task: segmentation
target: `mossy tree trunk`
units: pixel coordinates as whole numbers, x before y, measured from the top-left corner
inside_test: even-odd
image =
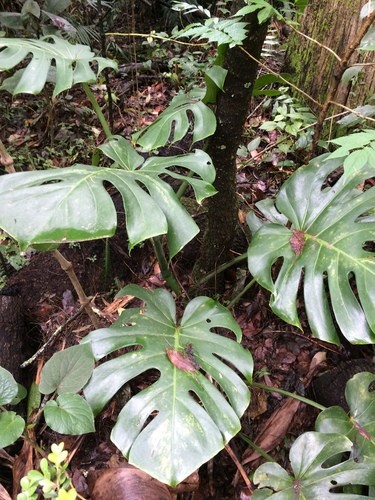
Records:
[[[228,259],[228,253],[235,234],[238,219],[237,214],[238,210],[236,196],[236,153],[241,140],[244,125],[248,112],[253,85],[257,75],[258,64],[254,61],[239,47],[235,47],[227,52],[226,59],[224,64],[228,71],[223,92],[218,95],[216,114],[217,122],[216,132],[209,142],[207,152],[211,157],[216,169],[216,177],[215,186],[218,193],[208,200],[207,227],[204,235],[200,258],[196,263],[193,274],[195,282]],[[256,14],[251,14],[246,20],[248,24],[248,36],[244,42],[243,48],[257,59],[259,59],[267,31],[267,23],[259,25]],[[233,11],[237,10],[244,3],[237,0],[233,5]],[[211,288],[220,289],[219,283],[215,282],[205,286]]]
[[[344,54],[351,42],[355,37],[363,20],[359,18],[361,9],[369,0],[310,0],[309,4],[304,13],[299,30],[321,44],[331,49],[340,57]],[[292,75],[292,81],[299,87],[320,103],[324,103],[331,80],[335,73],[338,61],[327,49],[309,40],[297,33],[292,33],[289,38],[286,56],[286,68]],[[375,73],[372,66],[365,66],[363,75],[359,76],[357,83],[344,84],[340,83],[334,100],[351,108],[363,104],[374,91],[375,79]],[[375,62],[375,52],[364,52],[356,50],[349,61],[349,66],[354,64]],[[319,114],[319,107],[310,102],[313,111]]]

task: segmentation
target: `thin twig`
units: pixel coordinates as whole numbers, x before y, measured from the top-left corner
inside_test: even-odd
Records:
[[[319,42],[315,39],[310,37],[297,29],[293,26],[288,24],[288,26],[294,30],[295,32],[304,37],[310,41],[311,41],[322,48],[323,48],[329,52],[340,62],[341,62],[341,59],[332,49],[325,45]]]
[[[239,461],[233,451],[230,447],[229,445],[225,445],[225,449],[232,460],[235,464],[245,483],[250,492],[254,491],[253,490],[251,483],[244,469]]]
[[[27,360],[21,364],[21,368],[25,368],[35,361],[45,350],[58,336],[66,327],[80,315],[83,310],[85,306],[83,304],[76,313],[75,313],[63,323],[63,324],[59,326],[42,346]]]
[[[275,76],[279,77],[278,78],[289,86],[293,88],[298,92],[303,95],[319,107],[322,108],[323,105],[301,89],[289,81],[281,75],[273,70],[268,66],[257,59],[241,46],[239,46],[239,47],[242,51],[248,55],[248,57],[252,59],[257,62],[259,66],[265,69],[269,72]]]
[[[5,170],[9,173],[15,173],[16,171],[14,167],[14,165],[13,158],[11,157],[1,139],[0,140],[0,164],[2,164],[5,168]]]
[[[333,102],[343,75],[343,74],[348,67],[350,58],[359,45],[362,39],[375,21],[375,11],[373,11],[365,20],[362,24],[359,30],[353,40],[349,45],[346,51],[339,62],[338,67],[334,70],[329,88],[328,89],[326,100],[322,107],[318,118],[318,122],[315,129],[314,136],[311,148],[310,157],[314,156],[321,133],[323,128],[323,124],[329,108]]]
[[[95,314],[90,304],[90,300],[85,293],[79,280],[77,276],[74,271],[72,263],[65,258],[58,250],[53,251],[53,255],[59,263],[61,267],[67,274],[78,296],[80,304],[84,309],[86,313],[89,317],[92,323],[96,329],[100,329],[100,324],[98,319]]]

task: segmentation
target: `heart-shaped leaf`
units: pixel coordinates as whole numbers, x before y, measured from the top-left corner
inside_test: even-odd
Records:
[[[54,62],[55,77],[54,96],[78,83],[86,83],[95,82],[99,73],[104,69],[109,67],[116,70],[117,64],[113,61],[96,56],[88,46],[78,44],[73,45],[58,36],[50,35],[40,39],[0,38],[0,71],[8,70],[15,67],[32,53],[32,57],[26,68],[20,71],[13,77],[5,79],[0,88],[5,89],[13,94],[24,93],[38,94],[43,88],[48,78],[53,62]],[[91,67],[92,62],[97,64],[97,74]]]
[[[191,124],[190,113],[194,119],[193,138],[193,143],[204,139],[214,133],[216,128],[216,120],[215,115],[211,109],[202,102],[200,98],[184,94],[179,94],[174,97],[169,105],[150,126],[133,135],[133,140],[143,147],[145,150],[150,151],[166,145],[169,142],[174,143],[180,140],[186,135],[190,128]]]
[[[360,463],[351,458],[339,463],[331,464],[331,460],[351,451],[353,443],[346,437],[339,434],[329,434],[314,432],[305,432],[293,444],[290,451],[290,459],[292,474],[290,474],[277,463],[267,463],[260,466],[255,472],[253,481],[262,489],[255,491],[252,499],[256,500],[267,498],[281,500],[288,500],[321,499],[328,500],[338,498],[357,500],[369,498],[365,495],[352,493],[346,495],[341,493],[341,487],[348,485],[366,486],[375,484],[375,461]]]
[[[345,169],[343,174],[332,187],[326,185],[327,177],[341,166],[341,159],[328,159],[326,154],[294,173],[282,187],[273,205],[268,202],[257,205],[267,220],[260,220],[252,212],[248,217],[248,224],[254,235],[248,250],[248,263],[250,271],[259,283],[272,292],[270,305],[273,311],[285,321],[300,327],[297,311],[296,300],[299,287],[303,288],[304,300],[309,323],[313,334],[325,341],[339,343],[330,308],[331,303],[334,318],[346,338],[353,343],[375,343],[375,266],[374,253],[364,248],[366,244],[374,239],[375,221],[371,214],[375,206],[375,187],[363,191],[358,186],[375,173],[375,165],[368,164],[360,168],[355,165]],[[272,278],[277,272],[277,279]],[[273,267],[280,258],[279,264]]]
[[[44,415],[47,425],[53,430],[62,434],[73,435],[79,435],[96,431],[95,430],[93,413],[87,401],[77,394],[67,393],[59,395],[56,400],[48,401],[45,406]]]
[[[21,417],[12,411],[4,411],[0,413],[0,449],[10,445],[14,443],[22,434],[25,426],[25,422],[22,417]]]
[[[111,437],[114,442],[131,463],[164,482],[174,485],[181,481],[202,464],[217,454],[240,429],[240,418],[248,405],[250,396],[248,388],[233,368],[244,374],[247,380],[251,380],[253,366],[251,354],[235,341],[214,333],[212,329],[219,327],[231,330],[240,341],[241,330],[226,308],[207,297],[197,297],[188,304],[180,323],[176,319],[176,309],[172,296],[165,290],[148,291],[132,284],[124,289],[124,293],[139,297],[147,303],[146,307],[140,311],[135,309],[125,310],[116,326],[91,332],[82,342],[89,342],[97,361],[120,349],[135,346],[131,351],[105,362],[94,370],[92,378],[84,389],[85,396],[96,414],[101,410],[123,385],[136,376],[150,369],[156,369],[160,375],[157,381],[131,399],[121,411]],[[216,382],[217,387],[210,382],[206,374]]]
[[[215,176],[214,168],[208,155],[202,151],[198,150],[190,154],[167,158],[151,158],[143,163],[143,158],[135,152],[127,141],[120,137],[114,137],[100,149],[116,162],[119,168],[107,168],[79,165],[63,169],[17,173],[0,177],[0,227],[17,240],[23,250],[30,245],[47,244],[72,241],[81,241],[112,236],[117,226],[117,216],[115,207],[104,185],[106,181],[114,185],[122,195],[126,216],[126,224],[130,249],[143,240],[166,233],[171,258],[198,233],[199,228],[177,198],[172,188],[158,176],[165,174],[189,182],[195,190],[198,201],[216,192],[211,183]],[[183,176],[170,170],[171,166],[178,166],[196,173],[200,178]]]
[[[362,461],[368,456],[375,464],[375,392],[368,390],[375,380],[375,375],[371,373],[363,372],[357,374],[348,381],[346,387],[345,394],[350,410],[349,416],[342,408],[337,406],[328,408],[319,414],[316,423],[316,430],[320,432],[329,433],[335,432],[347,436],[354,444],[352,450],[352,456],[358,461]]]
[[[4,368],[0,366],[0,405],[5,405],[11,403],[13,399],[17,396],[18,390],[18,386],[14,378],[10,372]]]
[[[78,392],[88,381],[93,371],[95,362],[89,345],[81,345],[73,346],[62,351],[55,353],[43,367],[39,389],[42,394],[49,394],[56,391],[60,394]]]

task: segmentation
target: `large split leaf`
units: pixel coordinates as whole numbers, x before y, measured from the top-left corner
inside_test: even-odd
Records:
[[[170,256],[174,256],[182,247],[196,235],[199,229],[189,214],[180,203],[170,185],[160,179],[160,175],[167,174],[181,180],[185,179],[193,186],[198,201],[215,193],[212,183],[215,176],[214,168],[208,155],[199,149],[193,153],[176,157],[160,158],[151,158],[145,161],[126,140],[120,137],[115,137],[101,147],[104,153],[116,162],[118,168],[108,168],[80,165],[58,170],[17,173],[0,177],[0,227],[17,240],[23,250],[31,245],[85,240],[113,236],[117,225],[117,219],[115,207],[103,183],[108,181],[121,193],[126,215],[126,224],[130,248],[142,241],[161,234],[167,234]],[[186,177],[169,170],[173,166],[183,167],[199,175],[200,177]]]
[[[369,497],[359,494],[341,494],[340,489],[346,485],[371,486],[375,484],[375,461],[358,462],[353,457],[341,462],[332,464],[331,461],[342,454],[350,452],[353,444],[347,437],[339,434],[328,434],[316,432],[306,432],[298,438],[293,444],[290,451],[291,475],[277,463],[267,463],[260,466],[254,474],[254,483],[259,485],[261,489],[256,491],[253,496],[253,500],[258,500],[266,498],[281,500],[329,499],[342,498],[349,500],[361,500]]]
[[[125,293],[141,298],[147,303],[144,310],[125,310],[120,319],[121,323],[108,328],[95,331],[86,337],[83,342],[90,342],[95,358],[99,360],[118,350],[134,346],[138,347],[107,361],[94,370],[93,375],[83,392],[95,414],[99,412],[116,393],[131,379],[148,370],[155,369],[159,374],[157,380],[126,403],[119,415],[111,437],[113,441],[131,463],[164,482],[175,485],[220,451],[224,446],[240,429],[240,418],[249,403],[249,389],[233,368],[244,374],[247,380],[251,380],[253,364],[251,354],[235,341],[212,332],[212,328],[221,327],[233,331],[239,342],[241,335],[241,330],[226,308],[207,297],[197,297],[189,303],[180,322],[176,321],[176,310],[172,296],[165,290],[148,291],[134,285],[124,288]],[[209,375],[216,382],[217,387],[204,375]]]
[[[367,457],[375,463],[375,393],[369,389],[375,380],[375,374],[365,372],[357,374],[348,381],[346,385],[345,395],[350,411],[349,415],[339,406],[330,407],[323,411],[318,417],[316,423],[316,430],[320,432],[329,433],[339,433],[346,436],[354,443],[351,452],[352,457],[361,462]]]
[[[343,174],[332,187],[325,185],[326,178],[341,166],[342,159],[327,159],[326,155],[314,160],[307,166],[294,173],[282,187],[275,201],[259,202],[257,206],[267,220],[258,219],[252,212],[248,217],[248,223],[254,235],[248,250],[248,263],[250,271],[259,283],[272,292],[270,305],[273,311],[285,321],[300,327],[297,311],[297,295],[300,285],[303,290],[304,299],[308,320],[314,335],[326,341],[338,343],[339,339],[332,316],[347,339],[353,343],[371,343],[375,341],[375,266],[374,253],[364,248],[367,242],[374,240],[375,222],[373,212],[375,205],[375,187],[365,190],[360,187],[364,181],[375,175],[375,165],[368,163],[359,167],[352,165],[344,170]]]
[[[151,151],[167,144],[169,142],[174,143],[182,139],[190,129],[192,116],[194,126],[192,139],[194,143],[212,135],[216,128],[216,120],[215,115],[211,109],[202,102],[201,98],[186,94],[179,94],[173,98],[169,105],[150,126],[133,135],[133,139],[146,150]]]
[[[5,79],[0,89],[5,89],[13,94],[24,93],[38,94],[43,88],[47,80],[55,80],[53,95],[55,96],[77,83],[86,83],[95,82],[99,73],[106,67],[117,69],[117,64],[113,61],[96,56],[88,46],[78,44],[74,45],[59,37],[51,35],[40,39],[17,39],[0,38],[0,71],[8,70],[14,68],[31,54],[32,58],[25,68],[16,72],[12,77]],[[92,62],[98,65],[95,73],[91,66]],[[52,72],[56,73],[52,79]]]

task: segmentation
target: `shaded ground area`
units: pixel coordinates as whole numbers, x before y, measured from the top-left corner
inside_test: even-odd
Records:
[[[337,347],[312,339],[305,320],[303,332],[284,323],[269,311],[267,292],[254,285],[232,311],[243,332],[243,345],[251,351],[255,361],[254,380],[276,388],[320,398],[321,394],[342,397],[343,377],[337,383],[335,378],[318,389],[320,394],[314,394],[310,382],[320,372],[354,358],[361,358],[358,368],[371,368],[372,348]],[[84,96],[79,90],[74,89],[60,99],[53,109],[46,108],[44,99],[19,97],[13,99],[7,97],[1,106],[5,120],[2,125],[2,135],[14,159],[16,168],[21,170],[67,166],[79,162],[89,163],[94,147],[105,140]],[[150,245],[146,244],[128,254],[121,202],[113,192],[120,223],[118,234],[106,245],[103,240],[62,247],[61,251],[71,262],[87,294],[92,297],[96,313],[103,327],[117,319],[119,309],[130,305],[113,298],[117,291],[130,282],[151,288],[162,287],[164,283]],[[26,334],[27,356],[31,354],[77,311],[79,305],[69,280],[50,253],[29,255],[29,264],[15,273],[7,263],[8,279],[1,293],[21,296],[28,326]],[[275,392],[266,393],[254,387],[251,404],[242,420],[244,434],[285,465],[289,446],[299,434],[312,428],[317,411],[301,403],[287,399]],[[116,397],[99,417],[96,434],[77,438],[57,435],[41,424],[34,431],[36,440],[42,440],[44,446],[64,440],[67,449],[72,451],[71,471],[76,490],[87,499],[90,494],[89,471],[123,465],[124,461],[108,437],[122,403]],[[154,70],[135,79],[130,76],[119,76],[112,80],[112,88],[119,99],[115,105],[114,132],[129,137],[133,131],[151,123],[169,101],[176,90]],[[238,196],[241,204],[238,239],[233,244],[233,257],[244,252],[247,246],[244,213],[258,201],[275,193],[290,172],[277,168],[278,156],[265,163],[261,148],[277,141],[277,135],[264,133],[256,158],[242,158],[242,164],[248,163],[238,171]],[[241,477],[227,451],[223,451],[205,466],[180,489],[186,490],[172,493],[182,500],[249,498]],[[77,342],[93,328],[83,312],[70,324],[25,373],[24,384],[38,378],[42,364],[55,352]],[[29,444],[25,443],[22,449],[12,448],[7,456],[0,456],[0,482],[12,490],[12,478],[8,465],[13,466],[13,480],[15,484],[35,458]],[[182,285],[189,286],[189,273],[199,250],[200,236],[175,259],[174,267]],[[252,473],[260,462],[259,456],[237,436],[229,445],[247,473]],[[227,288],[222,300],[229,300],[247,285],[249,277],[245,265],[228,270],[226,274]],[[128,387],[133,395],[150,382],[151,375],[138,376]],[[255,101],[249,113],[249,134],[251,121],[267,119]],[[105,88],[99,86],[96,91],[100,104],[105,105]],[[109,256],[110,267],[105,273],[105,255]],[[198,222],[204,224],[204,214],[196,214]],[[338,399],[325,400],[324,404],[335,404]],[[184,150],[184,143],[176,147]]]

